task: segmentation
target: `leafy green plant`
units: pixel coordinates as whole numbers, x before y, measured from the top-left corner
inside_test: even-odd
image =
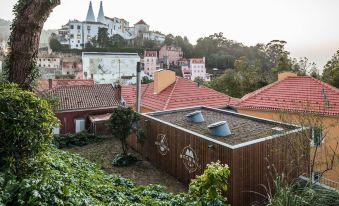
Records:
[[[105,138],[94,134],[86,133],[88,132],[84,131],[82,132],[73,134],[59,135],[55,135],[53,139],[53,143],[56,147],[60,149],[63,148],[75,146],[82,146],[87,145],[93,143],[102,141]]]
[[[128,166],[134,164],[136,161],[137,163],[137,158],[132,154],[128,153],[130,154],[123,154],[121,153],[116,155],[112,162],[114,166]]]
[[[0,142],[0,151],[3,151],[2,160],[7,164],[17,173],[24,173],[30,163],[30,159],[41,153],[48,151],[50,145],[52,140],[52,129],[58,122],[50,106],[47,101],[42,99],[32,92],[22,90],[15,84],[0,84]]]
[[[204,206],[205,205],[227,205],[227,199],[222,196],[228,189],[227,184],[227,180],[230,174],[229,166],[221,164],[219,161],[215,163],[208,164],[207,167],[202,175],[198,176],[190,183],[189,188],[189,194],[195,199],[196,205]]]

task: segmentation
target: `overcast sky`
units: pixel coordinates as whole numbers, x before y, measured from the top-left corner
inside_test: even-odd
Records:
[[[193,45],[198,38],[222,31],[227,38],[249,45],[254,45],[258,43],[266,43],[274,39],[280,39],[288,42],[287,48],[293,57],[307,57],[322,67],[339,48],[339,0],[166,0],[103,0],[105,16],[123,18],[133,24],[142,19],[151,26],[151,30],[158,30],[166,34],[171,33],[188,37]],[[45,24],[45,29],[55,29],[66,23],[70,19],[84,20],[88,9],[89,0],[61,0],[61,4],[53,12]],[[9,20],[13,18],[11,10],[17,0],[0,0],[0,17]],[[92,0],[95,16],[97,16],[99,9],[100,0]]]

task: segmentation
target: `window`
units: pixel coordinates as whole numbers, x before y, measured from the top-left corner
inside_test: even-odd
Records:
[[[75,132],[78,133],[85,130],[85,119],[76,119],[75,122]]]
[[[323,140],[323,136],[322,129],[318,127],[313,127],[311,133],[312,131],[312,146],[320,146]]]
[[[70,36],[71,39],[75,37],[74,36],[72,33]]]
[[[60,133],[60,127],[53,127],[52,133],[54,134],[52,135],[59,135]]]
[[[80,30],[81,28],[80,24],[79,26],[78,24],[77,29]]]
[[[71,25],[70,28],[73,29],[74,29],[74,25]]]
[[[87,26],[87,30],[91,30],[91,26]]]

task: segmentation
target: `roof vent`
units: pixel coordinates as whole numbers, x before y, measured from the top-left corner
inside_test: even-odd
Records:
[[[225,136],[223,137],[230,135],[231,133],[231,132],[229,128],[228,123],[225,121],[222,121],[218,122],[208,125],[208,128],[212,135],[219,136]]]
[[[186,115],[187,118],[189,122],[199,123],[204,122],[204,118],[201,111],[196,111],[191,113],[190,113]]]
[[[274,127],[272,128],[274,136],[276,134],[282,134],[284,131],[284,129],[280,127]]]

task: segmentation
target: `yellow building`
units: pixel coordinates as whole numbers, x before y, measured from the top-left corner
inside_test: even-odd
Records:
[[[236,107],[238,112],[258,117],[293,123],[312,127],[312,148],[313,154],[311,157],[311,162],[315,153],[316,159],[314,171],[316,176],[322,174],[320,181],[338,189],[339,189],[339,98],[339,89],[333,87],[323,82],[308,76],[297,76],[295,73],[286,72],[279,74],[278,81],[244,96]]]

